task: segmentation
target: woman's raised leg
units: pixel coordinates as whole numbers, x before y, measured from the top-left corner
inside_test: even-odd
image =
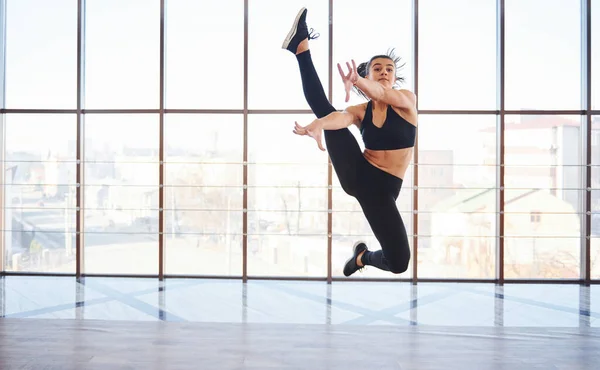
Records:
[[[306,22],[307,12],[306,8],[301,8],[283,44],[283,48],[295,54],[298,62],[304,95],[313,113],[319,118],[323,118],[336,110],[328,100],[321,82],[313,63],[308,41],[317,37],[310,34]],[[328,153],[336,173],[345,192],[356,197],[356,189],[355,182],[357,169],[359,161],[365,161],[358,143],[348,128],[337,130],[325,130],[324,135]]]

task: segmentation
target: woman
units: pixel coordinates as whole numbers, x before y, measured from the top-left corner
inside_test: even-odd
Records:
[[[317,119],[307,126],[295,125],[294,132],[298,135],[307,135],[315,139],[320,149],[325,150],[321,140],[323,131],[330,159],[344,191],[357,199],[375,236],[381,245],[381,250],[369,251],[364,242],[356,242],[352,255],[345,264],[343,274],[348,277],[367,264],[394,273],[401,273],[407,270],[410,259],[410,252],[407,233],[396,203],[413,150],[416,136],[417,112],[415,95],[407,90],[396,90],[392,87],[403,78],[396,76],[397,60],[391,55],[377,55],[357,68],[354,62],[347,64],[349,71],[346,75],[338,63],[338,68],[346,89],[346,103],[349,99],[350,90],[354,89],[370,101],[350,107],[340,113],[329,103],[312,61],[308,41],[317,37],[309,33],[306,23],[307,8],[301,8],[282,47],[295,54],[299,64],[304,94]],[[353,124],[357,125],[364,140],[365,148],[364,154],[348,127]]]

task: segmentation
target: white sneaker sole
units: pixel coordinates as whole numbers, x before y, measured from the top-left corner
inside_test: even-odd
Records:
[[[298,13],[296,17],[292,27],[284,41],[282,45],[282,49],[287,49],[291,41],[294,37],[296,34],[299,21],[303,13],[306,9],[304,6]]]

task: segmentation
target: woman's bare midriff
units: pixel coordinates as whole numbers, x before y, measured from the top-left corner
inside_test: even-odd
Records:
[[[405,174],[413,155],[413,148],[403,148],[405,149],[389,150],[375,150],[365,149],[364,154],[365,159],[376,167],[401,179],[404,179]]]
[[[374,166],[403,180],[405,176],[408,167],[412,159],[414,147],[391,150],[377,150],[365,149],[362,156]],[[373,115],[372,120],[374,125],[380,129],[383,125],[387,117],[387,104],[383,104],[373,109]],[[416,112],[408,113],[393,106],[394,111],[408,122],[416,122],[417,119]],[[360,113],[357,115],[361,123],[364,117],[368,103],[364,103],[360,105]]]

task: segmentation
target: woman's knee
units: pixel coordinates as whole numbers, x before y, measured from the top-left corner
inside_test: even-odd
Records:
[[[409,261],[402,261],[402,262],[390,265],[390,272],[394,273],[395,274],[400,274],[406,272],[408,269]]]
[[[388,266],[391,272],[395,274],[400,274],[406,272],[408,269],[410,261],[410,250],[408,253],[400,257],[392,258],[386,258],[388,263]]]

